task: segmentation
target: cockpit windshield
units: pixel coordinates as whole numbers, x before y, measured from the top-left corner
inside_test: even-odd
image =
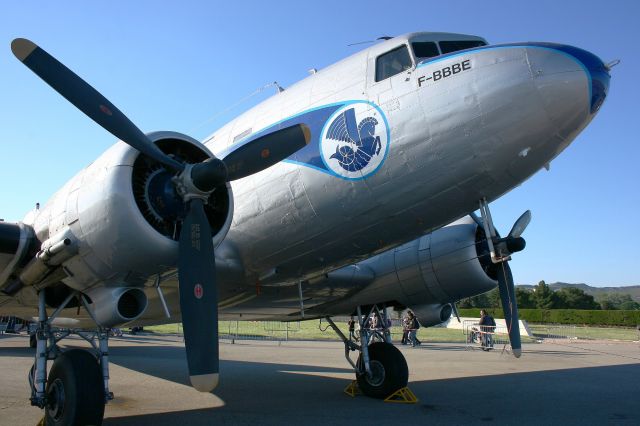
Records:
[[[429,58],[437,56],[440,54],[437,46],[435,42],[427,41],[421,41],[419,42],[415,42],[411,43],[414,53],[418,61]]]
[[[480,40],[461,40],[457,41],[440,41],[439,44],[442,54],[450,53],[453,52],[472,48],[486,45],[487,44]]]
[[[419,40],[411,42],[411,46],[418,63],[425,61],[427,59],[435,57],[440,55],[481,46],[485,46],[487,44],[483,40],[477,39],[470,40],[453,40],[431,41],[425,41]]]

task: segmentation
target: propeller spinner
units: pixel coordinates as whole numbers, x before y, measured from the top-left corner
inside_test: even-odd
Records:
[[[216,186],[257,173],[283,160],[308,144],[311,136],[309,128],[302,124],[277,129],[253,140],[235,150],[222,159],[212,158],[197,164],[182,163],[164,153],[131,121],[112,103],[75,73],[30,40],[18,38],[11,43],[12,52],[20,61],[88,117],[119,139],[165,166],[168,170],[177,174],[172,181],[187,207],[180,236],[178,265],[181,308],[190,378],[193,386],[199,391],[208,392],[217,387],[219,371],[217,292],[214,248],[211,237],[211,229],[204,210],[204,204]]]

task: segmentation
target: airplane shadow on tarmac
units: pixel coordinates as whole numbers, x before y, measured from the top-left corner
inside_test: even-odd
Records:
[[[342,392],[352,376],[350,368],[320,367],[301,365],[232,361],[221,360],[221,385],[213,393],[225,402],[221,407],[131,416],[105,419],[103,425],[166,425],[185,424],[190,426],[218,424],[263,425],[299,424],[312,425],[358,424],[395,425],[404,421],[438,424],[485,424],[489,421],[504,424],[640,424],[640,408],[636,400],[640,390],[640,364],[605,366],[422,381],[410,381],[410,387],[420,400],[416,405],[390,404],[362,396],[351,398]],[[153,376],[188,386],[186,362],[169,363],[174,366],[185,365],[181,368],[167,369],[167,360],[185,359],[184,350],[178,347],[114,347],[111,353],[113,363]]]

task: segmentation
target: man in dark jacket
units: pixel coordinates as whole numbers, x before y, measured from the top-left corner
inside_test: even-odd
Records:
[[[412,345],[414,347],[421,344],[421,343],[417,336],[417,331],[420,327],[419,321],[412,311],[408,311],[409,327],[409,338],[408,340]]]
[[[496,323],[492,316],[489,315],[484,309],[480,311],[481,316],[478,324],[481,332],[482,344],[482,349],[486,351],[493,349],[492,337],[495,331]]]

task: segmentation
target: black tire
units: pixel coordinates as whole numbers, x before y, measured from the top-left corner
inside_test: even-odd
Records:
[[[408,380],[408,367],[405,359],[403,355],[394,345],[383,342],[376,342],[369,346],[370,365],[372,373],[371,379],[365,374],[358,374],[356,378],[360,389],[364,395],[375,398],[383,399],[389,396],[396,391],[407,386]],[[362,354],[358,359],[358,366],[362,365]]]
[[[29,339],[29,347],[32,348],[36,348],[37,346],[37,338],[35,332],[34,334],[30,334]]]
[[[48,403],[45,409],[46,425],[101,425],[103,420],[105,399],[103,380],[101,369],[94,355],[83,349],[71,349],[62,353],[54,362],[47,380],[47,391]]]

